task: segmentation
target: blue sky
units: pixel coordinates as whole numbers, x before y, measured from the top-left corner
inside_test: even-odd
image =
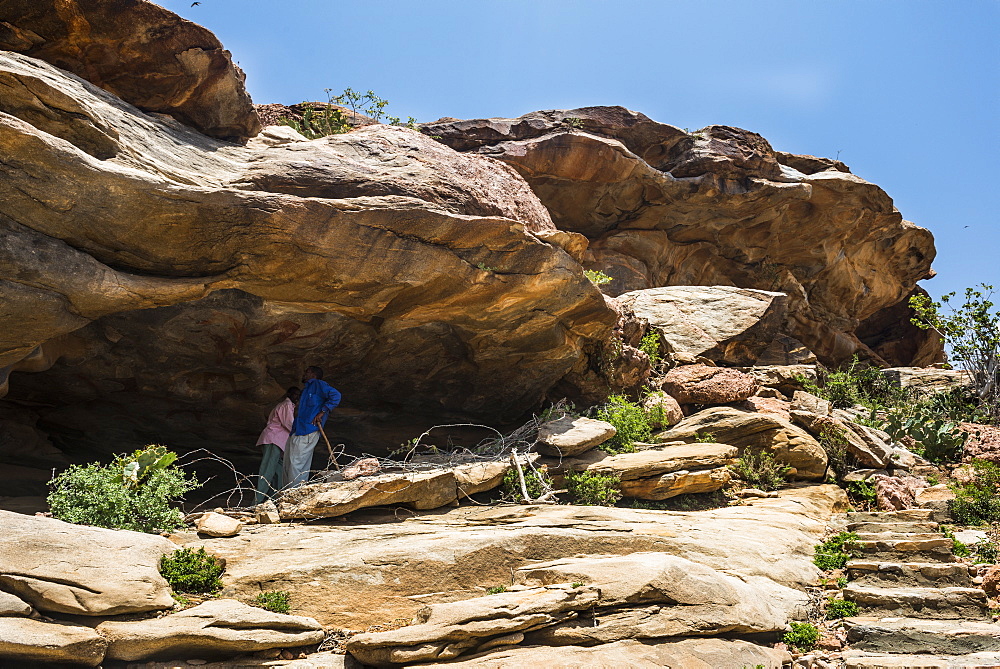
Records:
[[[250,93],[258,103],[325,99],[324,88],[370,90],[391,101],[389,113],[426,122],[444,116],[463,118],[514,116],[540,109],[618,103],[666,123],[693,129],[715,123],[743,127],[763,134],[778,150],[841,158],[859,175],[884,187],[906,218],[932,230],[936,237],[938,277],[923,284],[934,296],[984,281],[1000,287],[1000,226],[997,219],[996,159],[1000,152],[1000,2],[996,0],[786,0],[676,2],[667,0],[424,0],[420,2],[309,0],[204,0],[193,8],[190,1],[161,0],[160,4],[213,30],[244,68]]]

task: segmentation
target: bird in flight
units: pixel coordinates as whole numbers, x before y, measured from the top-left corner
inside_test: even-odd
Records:
[[[202,4],[201,2],[193,2],[191,5],[191,7],[198,6]]]

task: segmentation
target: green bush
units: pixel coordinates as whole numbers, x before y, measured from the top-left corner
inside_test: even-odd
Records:
[[[252,603],[252,605],[272,612],[286,614],[290,613],[290,593],[286,591],[266,591],[258,594]]]
[[[883,409],[902,402],[905,393],[894,386],[877,367],[868,366],[860,362],[856,355],[851,361],[837,370],[829,371],[821,375],[818,383],[800,376],[800,381],[807,391],[830,401],[835,408],[848,408],[857,404],[872,409]]]
[[[807,651],[814,648],[819,639],[819,631],[814,625],[807,623],[789,622],[792,630],[784,634],[782,641],[790,647],[793,647],[800,651]]]
[[[951,527],[947,525],[940,525],[940,530],[944,537],[951,539],[952,543],[952,554],[958,557],[969,557],[971,552],[968,546],[956,538]]]
[[[858,604],[852,600],[830,597],[827,604],[826,611],[826,619],[831,620],[857,616],[860,611]]]
[[[607,506],[614,506],[622,497],[620,490],[620,477],[616,475],[602,474],[585,471],[577,473],[571,470],[565,475],[565,485],[573,499],[574,503],[582,505]]]
[[[785,478],[791,467],[779,462],[769,453],[765,451],[746,451],[730,468],[739,479],[753,487],[766,491],[772,491],[781,487],[786,482]]]
[[[54,517],[68,522],[108,528],[154,533],[172,530],[183,525],[183,516],[179,510],[171,506],[187,492],[200,486],[198,481],[173,464],[178,456],[161,446],[149,446],[130,455],[119,455],[106,467],[96,463],[85,465],[72,465],[50,481],[51,492],[46,499]]]
[[[884,422],[878,427],[890,435],[894,441],[900,441],[907,437],[915,442],[912,450],[930,461],[935,463],[954,462],[960,460],[969,433],[960,429],[957,423],[933,415],[926,406],[917,405],[913,407],[902,407],[889,411],[885,416]]]
[[[499,585],[497,586],[493,586],[486,589],[486,595],[492,595],[507,592],[507,587],[503,585]]]
[[[852,532],[841,532],[830,537],[815,547],[813,561],[817,567],[825,571],[843,568],[851,557],[851,543],[859,540],[859,536]]]
[[[657,330],[651,328],[643,337],[640,343],[639,349],[649,357],[650,363],[654,366],[662,360],[660,335]]]
[[[584,270],[584,273],[587,279],[588,279],[596,285],[602,285],[611,282],[613,278],[602,271],[598,270]]]
[[[159,569],[161,574],[174,591],[186,593],[214,593],[220,590],[222,586],[220,578],[225,569],[224,561],[217,557],[206,552],[204,547],[195,550],[184,548],[178,549],[170,555],[161,557]]]
[[[997,564],[1000,560],[1000,544],[988,539],[982,539],[973,546],[976,563]]]
[[[828,471],[832,471],[837,479],[841,478],[849,472],[851,467],[851,459],[848,452],[848,440],[841,427],[831,424],[821,429],[818,441],[827,456],[828,464]]]
[[[956,523],[963,525],[979,525],[990,522],[1000,521],[1000,467],[990,462],[976,459],[972,463],[975,478],[968,484],[954,485],[952,488],[956,496],[949,504],[951,514]]]
[[[866,508],[873,508],[876,504],[876,489],[874,484],[863,481],[851,481],[847,483],[847,492],[851,500],[855,502],[855,506],[862,506]]]
[[[641,405],[631,401],[623,395],[613,395],[607,398],[606,403],[597,410],[597,418],[613,425],[617,431],[616,435],[611,439],[603,444],[600,448],[608,453],[615,454],[635,451],[634,443],[648,441],[652,435],[652,428],[645,410]]]

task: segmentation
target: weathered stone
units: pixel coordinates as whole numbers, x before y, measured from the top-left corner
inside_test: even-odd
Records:
[[[918,397],[924,397],[969,384],[970,380],[967,372],[963,370],[950,370],[925,367],[894,367],[880,370],[894,386],[911,392]]]
[[[625,555],[636,552],[663,552],[739,576],[801,590],[815,582],[819,572],[812,563],[813,547],[822,539],[829,516],[848,507],[847,495],[835,484],[782,489],[780,498],[751,500],[743,505],[688,513],[616,508],[549,505],[482,507],[472,505],[431,513],[365,512],[334,523],[263,525],[241,535],[240,540],[188,538],[188,547],[201,547],[227,560],[223,596],[250,600],[260,592],[260,583],[290,592],[298,610],[329,627],[360,629],[400,618],[411,619],[422,605],[464,599],[481,594],[483,586],[510,583],[510,570],[535,562],[555,560],[574,555]],[[789,615],[798,606],[789,602]]]
[[[45,622],[24,618],[0,617],[0,661],[12,661],[30,663],[34,666],[51,663],[96,666],[104,659],[107,641],[90,628],[57,622]]]
[[[793,409],[790,414],[793,421],[802,426],[817,439],[830,438],[842,440],[846,446],[846,451],[859,466],[873,468],[885,468],[891,461],[892,447],[878,437],[881,432],[853,422],[847,418],[848,414],[834,410],[834,415],[823,415],[800,409]]]
[[[365,664],[382,666],[451,659],[487,643],[491,638],[551,625],[576,616],[577,612],[595,606],[599,595],[598,590],[584,586],[576,588],[567,585],[517,590],[463,601],[431,605],[418,612],[412,625],[387,632],[365,633],[351,637],[346,644],[347,651]]]
[[[30,605],[14,595],[0,591],[0,617],[11,616],[31,616],[34,611]]]
[[[311,618],[270,612],[229,599],[209,600],[191,608],[158,618],[133,622],[107,621],[99,624],[96,630],[108,640],[107,659],[131,661],[149,659],[164,659],[170,657],[198,657],[233,654],[319,643],[325,637],[321,625]]]
[[[927,487],[923,480],[912,477],[892,477],[884,475],[876,475],[874,478],[875,482],[876,500],[879,509],[885,511],[892,511],[912,508],[916,507],[915,496],[919,490]]]
[[[460,669],[522,669],[526,667],[557,667],[561,669],[601,669],[675,667],[687,669],[717,669],[721,667],[762,667],[766,669],[779,669],[791,660],[790,653],[744,641],[720,639],[686,639],[681,641],[644,644],[635,640],[624,640],[592,647],[568,646],[551,647],[547,646],[516,647],[452,662],[436,664],[423,664],[419,666]]]
[[[662,388],[681,404],[724,404],[741,401],[755,394],[760,387],[754,378],[737,370],[701,365],[685,365],[672,369],[663,379]]]
[[[196,530],[201,534],[214,537],[229,537],[236,536],[241,530],[243,526],[241,522],[237,519],[220,513],[213,512],[203,513],[196,523]]]
[[[795,391],[804,389],[804,380],[815,383],[817,379],[816,365],[799,364],[797,365],[785,365],[744,367],[739,370],[749,374],[758,380],[761,386],[773,388],[791,397]]]
[[[793,392],[791,410],[798,411],[803,411],[822,416],[829,416],[832,409],[832,403],[828,400],[820,398],[810,393],[801,390],[797,390]]]
[[[795,338],[784,335],[778,335],[767,348],[760,355],[754,363],[759,366],[813,364],[817,362],[817,358],[813,352]]]
[[[1000,626],[980,621],[948,620],[926,620],[915,618],[854,618],[845,620],[848,626],[848,640],[853,648],[861,650],[901,653],[934,653],[963,654],[987,651],[1000,651]]]
[[[936,517],[944,518],[950,515],[949,505],[955,498],[955,492],[946,484],[940,484],[928,487],[919,490],[915,494],[915,503],[919,508],[932,510]]]
[[[551,212],[557,228],[584,234],[590,239],[588,267],[603,270],[615,279],[604,287],[610,294],[671,285],[737,286],[787,293],[789,334],[804,343],[826,364],[837,364],[857,352],[867,358],[880,343],[878,332],[864,344],[853,334],[863,320],[882,314],[877,330],[898,341],[891,324],[909,321],[909,313],[879,313],[906,300],[918,280],[929,277],[934,253],[931,233],[903,220],[888,196],[876,186],[815,158],[791,157],[774,151],[762,136],[735,127],[710,126],[691,134],[620,107],[589,107],[577,109],[534,112],[516,119],[447,120],[423,125],[425,131],[458,150],[487,154],[509,163],[526,178]],[[908,348],[896,345],[892,350],[907,356]],[[889,364],[914,364],[907,358]],[[927,343],[926,331],[915,334]],[[940,352],[940,342],[929,342]]]
[[[746,449],[767,450],[778,460],[794,468],[793,476],[805,479],[817,479],[824,476],[827,464],[826,454],[817,441],[805,431],[774,415],[744,412],[730,407],[712,407],[687,417],[669,430],[656,435],[656,441],[693,441],[699,437],[710,436],[716,441],[738,447],[741,452]]]
[[[340,516],[365,507],[394,504],[406,504],[418,509],[434,509],[445,505],[457,499],[457,482],[454,472],[446,469],[433,469],[428,471],[388,473],[347,481],[337,481],[307,484],[284,492],[276,501],[281,519],[331,517]]]
[[[158,571],[160,557],[176,549],[175,545],[163,537],[135,532],[74,525],[50,518],[0,511],[0,586],[42,611],[86,615],[110,615],[170,608],[173,604],[169,586]]]
[[[578,582],[600,589],[600,598],[594,613],[528,634],[527,642],[558,645],[605,643],[627,638],[646,639],[679,636],[769,632],[783,630],[786,624],[786,611],[769,603],[771,592],[759,590],[741,580],[687,560],[661,553],[636,553],[628,556],[571,558],[523,567],[514,574],[515,582],[527,585],[547,585]],[[794,593],[803,602],[807,600],[799,593]]]
[[[693,358],[700,357],[731,365],[753,365],[759,356],[772,342],[784,320],[786,297],[780,293],[736,288],[732,286],[669,286],[630,292],[619,296],[617,300],[633,309],[637,316],[648,320],[650,326],[660,333],[672,353]]]
[[[646,411],[652,429],[660,429],[670,427],[684,418],[683,411],[675,398],[663,391],[654,391],[647,396],[643,403],[643,407]]]
[[[655,500],[663,500],[683,494],[690,494],[712,492],[719,490],[731,480],[731,472],[726,466],[717,468],[692,471],[682,470],[666,473],[654,478],[648,478],[623,481],[621,485],[621,490],[624,495],[640,499]]]
[[[75,3],[65,6],[57,0],[7,0],[0,10],[0,49],[18,52],[45,61],[79,76],[144,110],[166,114],[210,136],[243,141],[259,132],[261,125],[244,86],[244,73],[232,61],[230,54],[210,31],[146,0],[119,0],[113,7],[98,3]]]
[[[961,423],[960,428],[970,434],[963,449],[963,461],[968,462],[977,459],[985,460],[994,464],[1000,465],[1000,426],[969,423]]]
[[[380,448],[456,415],[486,423],[510,421],[533,407],[568,373],[590,368],[589,352],[606,342],[619,317],[569,254],[535,236],[553,229],[548,212],[513,169],[487,158],[460,154],[407,128],[376,125],[319,140],[230,145],[142,113],[107,93],[38,60],[5,51],[0,57],[0,78],[5,84],[0,153],[20,156],[0,181],[0,265],[8,268],[0,294],[9,326],[0,330],[0,388],[19,370],[11,396],[32,407],[50,424],[74,425],[74,448],[98,453],[144,445],[149,435],[215,452],[253,441],[269,410],[306,364],[318,361],[337,372],[332,383],[362,411],[339,410],[331,427],[350,446]],[[217,412],[212,422],[199,418],[204,410]]]
[[[1000,596],[1000,565],[991,565],[983,575],[982,588],[988,595],[993,597]]]
[[[565,416],[556,420],[547,422],[541,425],[539,429],[538,439],[540,443],[538,447],[539,452],[550,455],[574,456],[596,447],[614,437],[617,432],[614,426],[606,422],[582,417]]]

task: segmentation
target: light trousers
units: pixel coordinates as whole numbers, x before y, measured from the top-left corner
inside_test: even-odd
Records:
[[[308,481],[312,462],[313,452],[320,438],[319,430],[307,435],[292,435],[287,443],[284,454],[284,488],[296,487]]]

